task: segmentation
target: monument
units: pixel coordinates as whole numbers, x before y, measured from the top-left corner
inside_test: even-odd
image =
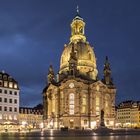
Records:
[[[95,134],[96,133],[103,135],[102,134],[104,135],[109,133],[113,131],[113,130],[106,127],[104,121],[104,110],[102,109],[100,113],[100,123],[99,127],[95,130]]]
[[[104,112],[105,111],[101,110],[100,121],[100,126],[98,127],[106,127],[104,121]]]

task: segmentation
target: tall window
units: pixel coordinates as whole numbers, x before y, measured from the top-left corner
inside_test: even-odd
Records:
[[[17,84],[14,84],[14,88],[17,89]]]
[[[82,100],[82,113],[86,113],[86,95],[83,95]]]
[[[72,115],[74,114],[74,94],[72,92],[69,96],[69,114]]]
[[[54,113],[56,111],[55,102],[56,101],[54,97],[53,96],[52,103],[52,112]]]
[[[9,82],[9,87],[12,88],[13,88],[13,83],[11,82]]]
[[[4,81],[4,87],[7,87],[8,86],[8,82],[6,81]]]
[[[100,112],[100,99],[97,95],[96,97],[96,115],[99,115],[100,114],[99,110]]]

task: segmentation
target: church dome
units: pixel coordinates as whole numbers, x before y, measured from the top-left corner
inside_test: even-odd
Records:
[[[72,20],[71,27],[71,32],[70,43],[66,45],[65,43],[64,48],[64,49],[61,56],[60,65],[60,69],[59,73],[66,73],[69,69],[69,63],[70,55],[72,48],[72,46],[74,46],[74,50],[76,54],[77,60],[77,68],[80,74],[85,75],[90,75],[90,78],[96,80],[98,72],[96,68],[96,58],[94,52],[93,47],[91,47],[89,43],[86,40],[86,36],[84,35],[84,31],[85,23],[82,18],[78,15],[76,15],[76,17]]]
[[[88,42],[77,42],[76,44],[72,43],[69,44],[64,46],[64,49],[61,56],[60,65],[60,73],[65,72],[69,70],[69,63],[70,55],[72,47],[73,44],[74,46],[77,58],[78,63],[77,64],[77,68],[79,71],[81,73],[85,75],[89,72],[92,74],[92,78],[95,79],[97,75],[98,72],[96,68],[96,60],[95,55],[93,49],[89,44]]]

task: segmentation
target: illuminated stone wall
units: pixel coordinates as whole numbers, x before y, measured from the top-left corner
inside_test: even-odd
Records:
[[[89,85],[85,83],[82,82],[84,81],[79,81],[72,79],[74,80],[69,80],[64,83],[61,83],[61,86],[57,87],[57,86],[50,85],[50,86],[46,93],[48,98],[47,100],[48,108],[47,117],[48,115],[48,127],[53,128],[58,128],[66,126],[70,128],[77,128],[75,127],[84,128],[90,128],[88,127],[94,128],[98,126],[99,126],[100,120],[100,113],[102,109],[104,110],[105,114],[105,122],[106,126],[113,127],[114,125],[115,110],[114,106],[115,102],[115,92],[117,92],[113,89],[110,89],[100,81],[94,83]]]

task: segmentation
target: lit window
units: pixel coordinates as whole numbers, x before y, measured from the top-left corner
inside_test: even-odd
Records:
[[[15,114],[14,116],[14,120],[17,120],[17,116]]]
[[[82,99],[82,104],[85,105],[86,105],[86,95],[84,95]]]
[[[97,111],[99,111],[99,107],[97,105],[96,110]]]
[[[4,81],[4,87],[7,87],[8,86],[8,82],[6,81]]]
[[[86,95],[83,95],[82,100],[82,113],[85,113],[86,111]]]
[[[11,81],[9,84],[10,89],[11,88],[13,88],[13,83]]]
[[[0,114],[0,119],[2,119],[2,114]]]
[[[12,116],[10,114],[9,116],[9,120],[12,120]]]
[[[14,84],[14,88],[17,89],[17,84]]]
[[[6,119],[8,119],[8,115],[6,114],[4,114],[4,119],[8,120]]]
[[[74,113],[74,94],[72,92],[69,96],[69,104],[70,104],[69,109],[70,113],[69,111],[70,115],[73,115]]]
[[[99,115],[101,113],[97,112],[96,111],[96,115]]]
[[[96,106],[99,106],[100,104],[100,102],[99,97],[96,97]]]

